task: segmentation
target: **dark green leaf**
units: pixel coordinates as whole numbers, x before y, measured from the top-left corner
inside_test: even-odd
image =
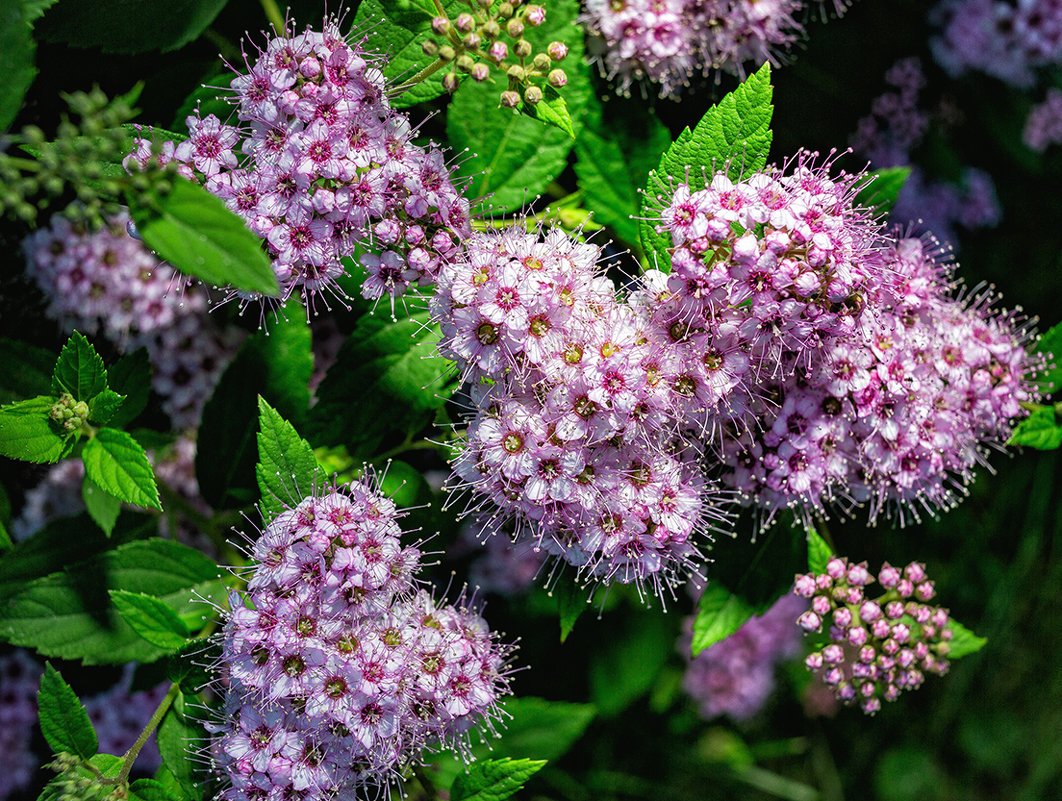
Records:
[[[106,53],[131,54],[157,50],[168,51],[180,48],[196,39],[212,22],[228,0],[169,0],[165,4],[150,0],[61,0],[37,25],[43,40],[83,48],[99,48]]]
[[[56,401],[54,397],[43,396],[18,402],[0,408],[0,455],[36,463],[54,463],[69,452],[73,443],[72,435],[60,435],[49,417],[50,410]]]
[[[1041,383],[1044,394],[1055,394],[1062,385],[1062,324],[1057,324],[1040,337],[1035,346],[1035,352],[1043,354],[1046,360],[1047,367],[1036,376],[1036,380]]]
[[[259,461],[255,469],[261,496],[260,508],[267,523],[283,510],[295,505],[304,497],[309,495],[314,484],[317,471],[317,462],[312,449],[306,441],[300,438],[294,427],[280,416],[263,398],[258,397],[260,431],[257,435]]]
[[[126,432],[104,427],[85,445],[82,455],[87,475],[106,492],[124,502],[147,508],[161,509],[158,492],[150,462],[143,448]]]
[[[593,212],[597,222],[610,227],[629,245],[637,246],[639,241],[637,216],[640,208],[640,191],[646,184],[649,172],[659,162],[659,154],[670,145],[670,135],[667,129],[648,108],[634,100],[623,101],[615,100],[605,105],[592,95],[584,113],[582,133],[575,142],[576,157],[575,170],[586,207]]]
[[[755,613],[755,609],[721,585],[713,582],[708,585],[701,597],[693,628],[692,655],[696,656],[707,647],[726,638],[735,632]]]
[[[580,587],[571,576],[562,576],[557,582],[552,591],[557,600],[560,628],[560,641],[564,643],[572,630],[578,618],[586,608],[589,602],[589,594],[584,588]]]
[[[448,361],[433,355],[438,334],[425,311],[395,322],[371,315],[361,317],[318,390],[318,401],[310,413],[307,430],[311,442],[316,445],[346,445],[356,458],[369,458],[389,430],[407,434],[420,431],[456,388]]]
[[[156,772],[155,779],[175,801],[191,801],[190,797],[181,786],[171,771],[162,763]]]
[[[82,483],[82,498],[91,517],[106,535],[110,536],[118,519],[121,509],[121,501],[103,490],[89,477],[85,476]]]
[[[89,422],[98,425],[103,425],[110,421],[124,403],[126,397],[108,388],[96,395],[89,403]]]
[[[27,343],[0,337],[0,405],[18,400],[51,394],[51,378],[55,361],[54,353]]]
[[[35,56],[36,48],[30,23],[20,2],[9,0],[0,7],[0,61],[4,66],[4,80],[0,87],[0,133],[6,131],[17,115],[26,92],[36,76]]]
[[[0,608],[0,638],[13,644],[29,646],[46,656],[81,660],[88,664],[120,664],[130,661],[151,662],[165,654],[165,650],[152,645],[138,635],[119,615],[108,594],[112,588],[153,595],[178,610],[178,614],[201,613],[206,605],[196,595],[217,596],[217,566],[207,557],[191,548],[158,538],[146,541],[135,541],[17,588]]]
[[[168,652],[175,652],[187,643],[189,632],[173,607],[155,597],[145,593],[134,593],[123,590],[110,590],[109,595],[122,618],[134,631],[150,643]]]
[[[648,691],[673,650],[677,634],[672,627],[674,616],[657,611],[641,611],[629,610],[616,632],[600,645],[590,664],[590,680],[591,698],[600,715],[607,717],[615,716]]]
[[[77,778],[87,780],[86,786],[94,786],[99,775],[109,778],[116,778],[122,770],[123,762],[121,757],[109,754],[96,754],[87,761],[96,771],[91,771],[84,765],[77,765],[72,772]],[[36,801],[69,801],[69,788],[63,780],[67,777],[57,777],[52,779]]]
[[[214,667],[221,658],[221,643],[215,639],[194,639],[187,642],[166,660],[166,673],[168,680],[181,684],[183,690],[193,694],[216,677]]]
[[[133,801],[180,801],[184,792],[176,794],[168,787],[161,782],[151,779],[141,778],[131,783],[129,789],[129,798]]]
[[[174,177],[172,191],[164,196],[156,194],[151,207],[137,205],[130,197],[131,213],[144,243],[176,268],[209,284],[276,296],[279,289],[270,261],[262,247],[262,241],[249,230],[241,219],[227,208],[222,201],[203,188],[183,178]]]
[[[380,490],[383,495],[391,499],[400,510],[424,504],[431,499],[431,489],[421,472],[408,463],[398,460],[387,460],[386,471],[380,482]]]
[[[643,249],[650,260],[650,265],[666,270],[670,268],[670,257],[666,250],[672,245],[669,237],[654,230],[662,209],[675,186],[688,182],[691,192],[705,187],[715,172],[724,168],[731,179],[736,180],[745,175],[762,170],[765,165],[772,138],[770,126],[773,110],[769,63],[765,63],[760,69],[708,111],[693,130],[686,128],[662,156],[658,167],[649,176],[643,201],[640,229]]]
[[[255,466],[257,461],[256,433],[258,426],[258,395],[263,396],[284,418],[300,425],[309,403],[308,381],[313,367],[310,329],[297,315],[289,315],[290,319],[271,326],[269,332],[260,331],[248,340],[224,373],[204,409],[198,439],[196,459],[196,474],[204,499],[215,509],[241,507],[252,503],[259,495]]]
[[[151,389],[151,367],[146,348],[140,348],[135,352],[125,355],[108,369],[108,383],[111,389],[125,396],[125,400],[110,421],[111,427],[123,429],[128,426],[146,407]]]
[[[102,359],[84,336],[75,330],[63,348],[53,371],[52,390],[56,396],[66,391],[78,401],[88,401],[107,388],[107,372]]]
[[[225,98],[232,99],[236,96],[229,87],[235,76],[233,72],[228,70],[212,74],[186,98],[175,115],[172,127],[182,130],[186,129],[186,119],[198,109],[202,119],[212,114],[224,122],[228,121],[235,111],[235,105]]]
[[[1062,428],[1059,424],[1057,415],[1053,406],[1038,405],[1032,411],[1029,416],[1016,427],[1007,444],[1026,446],[1042,450],[1054,450],[1062,446]]]
[[[955,620],[950,618],[946,628],[953,634],[949,644],[949,650],[947,655],[949,659],[958,659],[980,650],[987,642],[986,638],[978,636]]]
[[[824,574],[826,570],[826,564],[833,556],[832,549],[813,527],[809,526],[807,529],[808,571],[815,574]]]
[[[66,752],[87,759],[96,754],[98,746],[97,737],[86,710],[70,687],[50,663],[46,663],[45,671],[42,677],[38,697],[38,706],[41,729],[47,742],[55,753]]]
[[[862,206],[870,209],[876,214],[887,216],[891,211],[911,171],[911,167],[891,167],[874,171],[868,174],[864,180],[863,187],[855,198],[855,205]]]
[[[450,801],[503,801],[521,789],[526,781],[546,764],[546,760],[532,760],[528,759],[514,760],[506,758],[477,761],[469,765],[467,773],[456,778],[450,790]]]
[[[203,763],[197,756],[203,752],[206,741],[206,732],[201,723],[191,718],[187,710],[184,693],[179,693],[172,707],[163,719],[158,729],[157,742],[163,763],[171,772],[189,799],[200,801],[204,798]]]

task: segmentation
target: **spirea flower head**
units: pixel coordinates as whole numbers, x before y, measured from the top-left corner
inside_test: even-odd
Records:
[[[359,40],[340,34],[337,23],[327,22],[322,31],[278,32],[238,70],[233,84],[236,126],[194,113],[187,121],[189,138],[175,146],[172,157],[182,163],[182,174],[203,183],[266,240],[283,298],[294,296],[311,305],[322,293],[339,293],[334,283],[344,269],[339,259],[353,255],[359,245],[375,251],[361,259],[369,273],[361,292],[368,298],[402,294],[409,286],[433,283],[441,261],[449,257],[469,228],[468,204],[453,185],[442,150],[432,144],[422,147],[411,142],[414,134],[407,117],[389,106],[380,58],[366,51]],[[152,158],[151,144],[142,138],[129,164]]]
[[[797,576],[793,593],[811,601],[811,609],[799,616],[798,625],[809,633],[828,630],[830,643],[811,652],[805,660],[805,666],[833,690],[837,698],[848,705],[858,704],[868,715],[879,711],[883,701],[894,701],[903,690],[918,689],[927,674],[943,675],[948,669],[949,642],[952,638],[948,610],[929,604],[935,595],[934,583],[926,577],[924,565],[912,563],[902,570],[885,563],[876,577],[883,593],[871,598],[867,589],[875,580],[864,564],[852,564],[844,557],[833,557],[823,573]]]
[[[497,718],[497,700],[509,691],[506,665],[510,649],[499,644],[481,617],[468,604],[440,605],[417,581],[421,554],[415,545],[402,545],[396,506],[371,485],[358,481],[341,490],[337,488],[310,496],[276,518],[252,546],[253,561],[245,592],[233,592],[223,634],[222,665],[226,682],[224,718],[214,726],[213,758],[230,783],[220,797],[231,800],[294,794],[306,799],[354,799],[366,787],[388,787],[428,747],[464,747],[463,735],[475,727],[490,727]]]

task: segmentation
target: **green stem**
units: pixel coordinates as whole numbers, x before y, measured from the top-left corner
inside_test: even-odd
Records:
[[[34,159],[19,157],[4,156],[3,159],[5,166],[10,166],[25,172],[40,172],[43,166]]]
[[[376,462],[388,459],[404,453],[408,451],[422,450],[438,448],[438,444],[425,440],[420,440],[414,443],[411,439],[407,439],[406,441],[391,449],[373,457],[373,461]]]
[[[447,63],[441,59],[437,59],[408,80],[402,83],[395,91],[399,93],[403,92],[422,82],[443,67]]]
[[[122,757],[123,763],[121,772],[114,778],[101,780],[101,784],[112,785],[124,784],[127,780],[137,756],[144,745],[170,708],[180,690],[179,683],[173,683],[162,700],[136,741]]]
[[[286,29],[286,21],[275,0],[259,0],[266,17],[278,35],[281,35]]]
[[[242,57],[239,48],[232,42],[224,36],[212,28],[207,28],[203,33],[204,38],[217,48],[223,58],[230,62],[235,63]]]

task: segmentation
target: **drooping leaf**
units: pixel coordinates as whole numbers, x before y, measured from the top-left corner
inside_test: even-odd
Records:
[[[563,576],[557,582],[552,591],[557,600],[560,628],[560,641],[564,643],[572,630],[578,618],[588,605],[589,599],[589,594],[584,588],[579,586],[572,577]]]
[[[4,80],[0,85],[0,133],[6,131],[13,121],[22,105],[23,99],[37,73],[35,63],[36,47],[30,22],[23,10],[23,4],[14,0],[9,0],[0,6],[0,61],[4,66]]]
[[[637,102],[616,100],[604,105],[596,96],[591,96],[584,113],[582,133],[575,142],[576,155],[575,170],[586,207],[593,212],[595,221],[612,228],[628,245],[639,245],[638,222],[633,218],[638,215],[641,201],[640,191],[646,184],[649,172],[657,165],[660,153],[670,145],[670,133],[649,109]]]
[[[86,710],[72,689],[50,663],[46,663],[38,695],[38,706],[41,729],[47,742],[56,753],[65,752],[87,759],[96,754],[98,747],[97,737]]]
[[[180,691],[172,706],[163,719],[157,732],[157,742],[163,763],[173,775],[188,798],[194,801],[201,801],[204,797],[203,764],[195,755],[202,753],[207,734],[202,724],[190,716],[184,693]]]
[[[86,475],[82,482],[82,498],[91,517],[106,535],[110,536],[118,519],[121,509],[121,501],[117,498],[101,489],[91,478]]]
[[[208,284],[275,296],[280,292],[270,261],[263,248],[261,240],[247,228],[242,219],[229,210],[221,200],[187,179],[174,177],[172,191],[164,195],[155,193],[150,206],[139,205],[133,197],[128,198],[131,213],[145,244],[183,273],[199,278]]]
[[[165,3],[158,3],[151,0],[62,0],[37,24],[42,40],[83,48],[99,48],[106,53],[126,54],[175,50],[195,40],[212,23],[228,0],[171,0]]]
[[[670,269],[670,238],[654,229],[667,200],[678,184],[688,183],[691,192],[704,188],[717,170],[725,169],[729,177],[734,180],[760,170],[765,166],[772,139],[770,125],[773,111],[770,63],[766,63],[742,84],[709,110],[693,130],[685,128],[661,158],[658,167],[649,175],[643,200],[640,228],[643,249],[653,265],[665,270]]]
[[[143,593],[134,593],[123,590],[110,590],[109,595],[122,618],[136,633],[152,644],[168,652],[175,652],[186,644],[190,632],[178,615],[177,611],[156,597]]]
[[[55,397],[42,396],[18,402],[0,408],[0,455],[36,463],[54,463],[67,454],[73,446],[73,435],[57,433],[60,429],[49,419],[49,414],[56,401]]]
[[[128,433],[110,428],[102,428],[85,446],[82,452],[86,473],[100,488],[124,502],[143,507],[161,510],[158,492],[150,462],[142,446]]]
[[[809,572],[817,574],[825,574],[827,562],[833,557],[832,549],[813,527],[808,526],[807,531],[808,567]]]
[[[76,401],[89,401],[107,388],[107,373],[103,360],[84,336],[75,330],[63,348],[53,371],[52,390],[55,396],[67,391]]]
[[[0,404],[51,394],[51,379],[55,361],[54,352],[23,342],[6,338],[0,338]]]
[[[122,429],[129,425],[146,408],[151,388],[151,367],[146,348],[142,348],[123,356],[108,369],[108,383],[111,389],[124,396],[125,400],[109,420],[111,427]]]
[[[602,717],[614,717],[647,692],[672,651],[677,634],[673,627],[674,617],[659,612],[630,610],[621,624],[619,630],[598,648],[590,664],[590,681],[591,699]]]
[[[958,659],[980,650],[987,642],[986,638],[978,636],[961,624],[950,618],[946,628],[952,632],[952,638],[949,644],[948,659]]]
[[[254,502],[259,494],[255,465],[257,461],[258,396],[265,398],[282,417],[299,425],[305,416],[309,402],[308,381],[313,368],[310,330],[302,319],[290,314],[290,319],[271,326],[268,333],[260,331],[248,340],[223,374],[204,409],[197,442],[196,475],[204,499],[216,509],[242,507]]]
[[[886,216],[890,213],[911,172],[911,167],[891,167],[873,171],[866,176],[863,187],[859,192],[854,201],[856,205],[871,209],[875,214]]]
[[[526,781],[546,764],[546,760],[534,760],[528,759],[514,760],[506,758],[477,761],[468,766],[468,772],[455,778],[450,791],[450,801],[503,801],[521,789]]]
[[[1006,444],[1032,447],[1041,450],[1055,450],[1062,446],[1062,428],[1059,424],[1058,416],[1053,406],[1047,405],[1037,405],[1031,412],[1029,416],[1018,425]]]
[[[297,504],[302,498],[309,494],[315,482],[317,462],[312,449],[308,443],[300,437],[294,427],[280,416],[263,398],[258,397],[259,429],[257,436],[259,460],[256,466],[256,474],[261,495],[260,506],[266,523],[285,509]]]
[[[706,588],[698,604],[698,611],[693,628],[692,655],[696,656],[704,649],[734,633],[755,613],[755,609],[738,596],[732,593],[720,584],[712,582]]]

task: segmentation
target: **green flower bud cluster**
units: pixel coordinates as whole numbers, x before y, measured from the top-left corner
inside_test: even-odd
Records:
[[[96,768],[70,753],[59,753],[47,767],[58,774],[49,784],[49,789],[54,791],[53,797],[58,801],[127,801],[129,794],[127,782],[103,779]]]
[[[531,105],[541,102],[544,96],[543,86],[559,88],[567,84],[567,75],[556,64],[566,57],[568,49],[564,42],[552,41],[544,52],[535,52],[535,47],[523,36],[528,28],[541,26],[547,13],[542,5],[526,4],[521,0],[469,0],[469,10],[459,14],[452,20],[445,15],[433,18],[432,29],[438,39],[427,39],[422,46],[425,54],[435,57],[448,66],[449,70],[443,78],[443,86],[449,94],[457,90],[463,75],[477,82],[487,81],[495,71],[505,76],[507,87],[501,92],[500,101],[502,106],[514,108],[522,101]]]
[[[77,92],[62,96],[70,110],[70,115],[63,115],[53,141],[49,141],[41,127],[27,124],[18,135],[10,137],[11,145],[0,156],[0,215],[7,214],[31,224],[35,223],[40,212],[65,201],[64,214],[72,219],[99,226],[104,218],[118,213],[120,201],[127,192],[138,193],[137,185],[147,180],[158,192],[157,180],[149,175],[142,179],[127,174],[120,163],[129,151],[130,133],[120,126],[136,116],[130,98],[122,97],[111,100],[97,87],[89,92]]]
[[[62,427],[65,432],[72,433],[82,428],[89,415],[89,409],[87,403],[83,401],[76,401],[70,393],[63,393],[57,401],[51,408],[49,414],[51,419]]]

